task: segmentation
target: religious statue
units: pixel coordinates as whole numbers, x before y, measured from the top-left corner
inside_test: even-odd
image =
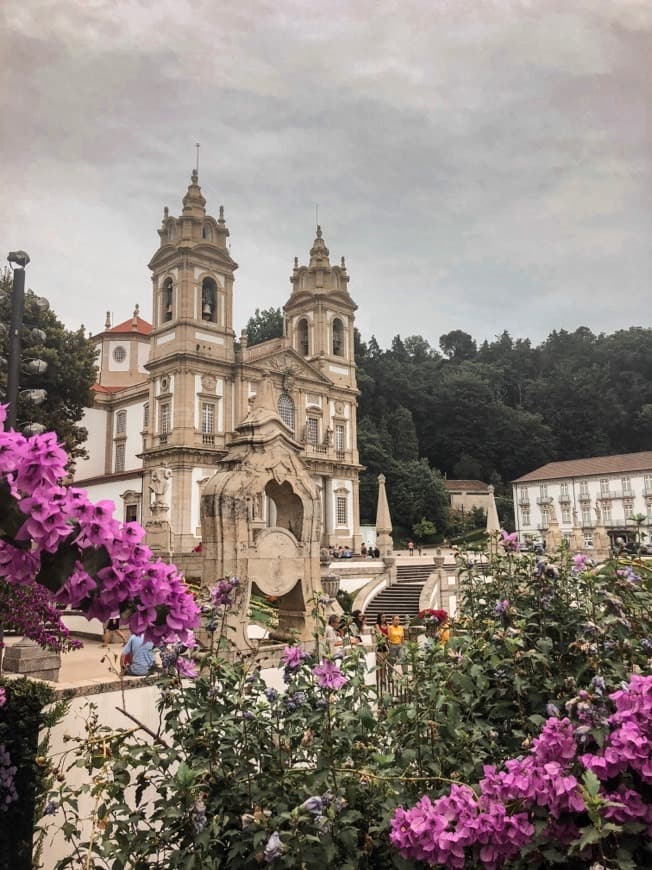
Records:
[[[152,469],[150,476],[150,481],[149,488],[154,497],[152,507],[157,508],[168,508],[164,498],[169,489],[172,472],[170,468],[166,466],[159,466]]]
[[[602,525],[602,515],[601,510],[599,504],[600,503],[596,501],[594,508],[595,513],[596,517],[596,525],[598,526]]]

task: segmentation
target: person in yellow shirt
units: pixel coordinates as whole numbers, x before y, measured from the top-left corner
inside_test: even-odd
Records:
[[[388,645],[389,649],[388,656],[389,661],[393,664],[401,660],[404,649],[405,632],[403,627],[400,623],[400,615],[394,615],[391,623],[388,627]]]

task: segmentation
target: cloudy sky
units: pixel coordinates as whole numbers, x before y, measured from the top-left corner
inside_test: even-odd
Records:
[[[647,0],[245,0],[3,0],[2,27],[0,249],[24,248],[32,255],[28,284],[49,299],[66,324],[100,331],[108,308],[117,322],[129,316],[136,301],[147,318],[151,310],[151,286],[146,265],[156,246],[163,205],[178,215],[194,161],[194,142],[200,141],[200,182],[212,214],[224,203],[234,257],[240,264],[235,287],[235,327],[238,332],[254,309],[284,304],[294,255],[305,263],[314,234],[316,202],[332,260],[345,254],[363,337],[375,333],[383,347],[396,335],[421,334],[436,346],[441,333],[460,327],[481,341],[505,330],[540,341],[551,329],[587,325],[596,332],[651,323],[652,235],[652,4]]]

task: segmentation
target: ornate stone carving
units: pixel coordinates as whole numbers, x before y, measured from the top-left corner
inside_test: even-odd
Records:
[[[203,391],[207,393],[215,393],[217,383],[216,378],[212,375],[202,375],[201,380],[201,386]]]
[[[344,404],[340,401],[335,401],[334,406],[335,414],[338,416],[344,416]]]
[[[172,472],[170,468],[166,466],[159,466],[151,469],[149,488],[153,498],[151,505],[153,511],[160,512],[166,512],[170,509],[166,501],[165,497],[169,489]]]

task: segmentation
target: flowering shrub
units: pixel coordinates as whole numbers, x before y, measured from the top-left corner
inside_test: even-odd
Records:
[[[650,866],[647,850],[651,788],[649,780],[649,674],[652,649],[650,572],[642,563],[576,564],[566,555],[545,561],[510,550],[460,565],[463,605],[448,643],[409,644],[401,669],[386,688],[365,672],[363,648],[346,648],[343,659],[317,658],[295,645],[283,649],[277,683],[267,685],[253,658],[226,656],[224,645],[215,641],[207,654],[194,654],[200,675],[189,684],[172,665],[161,684],[162,731],[151,744],[140,741],[139,732],[108,734],[93,722],[87,745],[76,747],[78,766],[94,766],[94,779],[85,784],[102,812],[95,820],[93,843],[77,841],[78,823],[64,791],[50,796],[62,810],[77,864],[90,859],[94,867],[226,868],[279,867],[407,868],[418,862],[444,867],[581,868],[597,855],[609,869]],[[221,583],[201,607],[214,635],[219,635],[239,586]],[[152,798],[128,805],[124,794],[145,794]],[[105,739],[109,750],[99,761],[94,746]]]
[[[502,770],[486,765],[478,794],[466,786],[453,785],[449,794],[432,802],[426,795],[409,811],[399,808],[393,816],[391,840],[404,857],[450,868],[479,867],[495,870],[522,854],[522,866],[532,866],[533,856],[543,855],[545,849],[553,859],[556,845],[565,847],[565,866],[587,866],[588,862],[613,859],[613,867],[648,866],[652,853],[649,845],[652,834],[652,805],[649,801],[649,786],[652,782],[652,677],[633,676],[627,687],[610,695],[616,710],[609,718],[605,743],[592,739],[596,751],[578,756],[578,750],[587,733],[568,719],[549,718],[526,756],[506,761]]]
[[[54,608],[53,603],[81,608],[89,618],[95,617],[104,622],[117,610],[128,613],[130,630],[156,643],[169,639],[184,639],[186,632],[198,624],[198,607],[175,568],[159,561],[152,563],[150,550],[141,543],[145,531],[135,523],[120,523],[113,518],[114,506],[110,501],[90,502],[83,490],[60,484],[66,473],[67,456],[52,432],[27,438],[16,432],[0,431],[0,617],[38,642],[56,648],[65,648],[71,644]],[[0,406],[0,427],[5,423],[5,406]]]
[[[446,610],[442,609],[423,609],[418,612],[418,619],[427,622],[439,624],[445,624],[448,620],[448,614]]]

